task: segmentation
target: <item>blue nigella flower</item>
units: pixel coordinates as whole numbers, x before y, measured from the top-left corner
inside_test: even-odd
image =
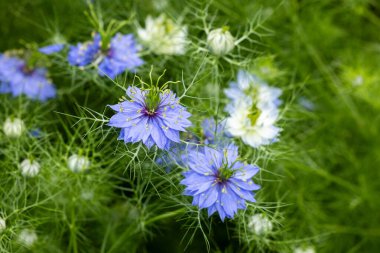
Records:
[[[68,55],[68,61],[70,65],[75,66],[80,66],[80,67],[88,65],[94,61],[96,57],[100,52],[101,38],[99,34],[96,34],[94,37],[92,42],[80,43],[79,43],[75,46],[70,46],[69,52]]]
[[[0,55],[0,93],[10,93],[14,96],[18,96],[23,94],[32,99],[43,101],[56,96],[56,90],[54,86],[47,77],[47,73],[45,68],[35,68],[31,69],[26,65],[25,61],[15,57],[11,57],[4,55]]]
[[[12,78],[24,64],[24,63],[21,59],[13,57],[9,57],[3,54],[0,54],[0,93],[9,93],[12,91],[11,88],[10,83],[12,80]]]
[[[64,44],[58,43],[60,44],[54,44],[39,48],[39,52],[43,53],[44,54],[48,55],[60,52],[64,48]]]
[[[118,75],[124,72],[126,69],[131,70],[135,70],[135,68],[143,64],[143,61],[138,55],[139,46],[137,44],[132,34],[124,35],[116,34],[111,41],[110,47],[105,57],[99,66],[99,74],[102,76],[106,75],[113,79]]]
[[[217,211],[222,221],[226,218],[233,218],[238,209],[246,209],[246,201],[255,202],[253,190],[257,190],[261,187],[252,181],[252,177],[260,170],[257,166],[243,163],[238,160],[238,147],[231,145],[223,150],[217,150],[207,147],[202,150],[195,150],[189,151],[187,162],[190,171],[183,172],[184,178],[180,183],[186,186],[184,194],[188,196],[193,196],[193,200],[192,204],[199,207],[200,209],[207,208],[209,217]]]
[[[141,141],[149,148],[155,144],[161,149],[169,150],[171,142],[180,142],[179,132],[190,126],[191,122],[187,118],[192,115],[186,109],[186,108],[179,104],[179,100],[173,92],[169,90],[162,91],[157,89],[143,90],[136,87],[129,87],[126,92],[127,96],[131,99],[109,107],[118,112],[109,120],[109,125],[115,127],[122,128],[118,139],[122,140],[126,143],[130,142],[135,143]]]
[[[106,51],[102,50],[101,45],[101,38],[100,34],[95,34],[93,42],[83,43],[78,43],[77,46],[71,46],[68,56],[69,63],[74,66],[85,66],[92,63],[100,65],[98,73],[102,76],[106,75],[113,79],[118,75],[127,70],[134,70],[139,66],[143,64],[143,60],[138,55],[138,51],[140,50],[140,46],[136,42],[132,34],[123,35],[118,33],[111,40],[109,47]]]

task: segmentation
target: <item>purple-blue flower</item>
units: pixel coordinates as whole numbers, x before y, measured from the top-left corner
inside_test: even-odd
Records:
[[[44,54],[48,55],[60,52],[64,47],[64,44],[51,44],[53,45],[49,45],[44,47],[39,48],[39,52],[43,53]]]
[[[113,79],[118,75],[124,72],[126,69],[131,70],[135,70],[139,66],[143,64],[143,61],[138,55],[139,46],[137,44],[132,34],[125,35],[117,34],[111,40],[110,47],[105,57],[99,66],[99,74],[102,76],[106,75]]]
[[[260,170],[257,166],[244,163],[238,160],[238,147],[231,145],[222,150],[217,150],[207,147],[202,149],[189,151],[188,156],[187,163],[189,170],[183,173],[185,178],[180,183],[186,186],[184,194],[188,196],[193,196],[193,200],[192,204],[199,207],[200,209],[207,208],[209,217],[217,211],[222,221],[226,218],[233,218],[238,209],[246,209],[246,201],[255,202],[253,190],[257,190],[261,187],[252,181],[252,177]]]
[[[70,65],[76,66],[80,66],[80,67],[88,65],[94,61],[96,57],[100,52],[100,50],[101,38],[99,34],[96,34],[93,39],[93,41],[84,43],[79,43],[75,46],[70,46],[69,52],[68,55],[68,61]]]
[[[12,78],[18,70],[24,63],[22,60],[14,57],[9,57],[3,54],[0,54],[0,93],[10,93],[11,91],[10,80],[11,82]]]
[[[133,72],[136,68],[144,63],[142,59],[138,55],[138,51],[140,50],[140,46],[136,42],[132,34],[123,35],[119,33],[112,38],[107,50],[102,52],[101,43],[101,38],[100,34],[95,34],[93,42],[83,43],[78,43],[77,46],[71,46],[69,51],[68,60],[71,65],[78,66],[85,66],[93,63],[98,64],[99,69],[97,73],[102,76],[106,75],[112,79],[127,70],[132,70]]]
[[[169,90],[162,91],[154,88],[147,90],[142,90],[136,87],[129,87],[126,92],[129,99],[118,104],[109,106],[117,112],[109,121],[109,125],[115,127],[122,128],[118,139],[122,140],[126,143],[130,142],[135,143],[141,141],[149,148],[155,144],[161,149],[169,150],[171,142],[180,142],[179,132],[184,130],[192,124],[188,119],[191,115],[183,106],[179,104],[179,100],[173,92]]]
[[[32,99],[43,101],[56,96],[56,90],[54,86],[47,77],[47,73],[45,68],[29,68],[24,61],[18,58],[4,55],[0,55],[0,93],[10,93],[14,96],[18,96],[23,94]]]

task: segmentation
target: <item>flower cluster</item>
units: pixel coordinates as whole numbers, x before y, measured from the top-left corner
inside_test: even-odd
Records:
[[[236,82],[231,82],[229,88],[225,90],[226,96],[231,99],[230,103],[226,106],[225,110],[229,113],[229,117],[226,120],[226,131],[231,135],[235,137],[240,137],[244,143],[256,148],[260,146],[269,144],[277,141],[277,138],[281,129],[275,125],[279,117],[279,105],[282,103],[279,97],[282,93],[280,89],[271,87],[255,76],[241,70],[238,73]]]
[[[201,147],[189,144],[181,144],[176,146],[156,160],[157,163],[170,168],[176,165],[190,169],[182,174],[186,177],[180,183],[186,186],[184,194],[193,197],[193,204],[199,207],[200,209],[207,208],[209,216],[217,211],[222,221],[226,218],[233,218],[238,209],[246,209],[246,201],[255,202],[253,190],[257,190],[261,187],[253,183],[252,178],[259,170],[258,166],[242,163],[238,157],[238,149],[225,134],[225,121],[216,123],[215,119],[211,118],[207,118],[201,123],[203,135],[201,139],[194,142],[202,143],[215,146],[215,149],[207,146]]]
[[[208,216],[217,213],[222,221],[234,218],[240,209],[246,209],[250,202],[255,202],[255,191],[261,188],[252,179],[260,170],[258,166],[244,162],[239,156],[238,148],[231,137],[241,138],[246,144],[256,148],[276,141],[281,129],[274,124],[278,121],[281,90],[269,86],[255,76],[243,71],[239,71],[236,82],[231,82],[225,93],[230,100],[225,110],[228,114],[227,118],[219,121],[220,115],[204,119],[196,133],[181,139],[192,125],[189,119],[191,115],[187,108],[180,103],[180,98],[172,90],[168,89],[168,82],[161,86],[152,83],[152,71],[150,76],[151,84],[142,82],[142,87],[129,86],[119,103],[108,106],[115,112],[108,122],[108,126],[120,129],[118,139],[126,143],[140,143],[135,154],[139,159],[142,143],[149,149],[155,146],[155,162],[168,170],[176,166],[184,176],[180,182],[184,189],[183,195],[192,197],[192,204],[200,209],[207,209]],[[137,42],[133,34],[122,34],[118,32],[125,23],[112,21],[106,29],[99,23],[91,41],[77,43],[68,47],[66,56],[68,64],[84,70],[95,68],[98,76],[106,76],[112,79],[127,71],[136,71],[145,62],[141,57],[143,48]],[[25,53],[24,58],[8,54],[0,54],[0,93],[10,93],[14,96],[25,95],[30,98],[45,101],[56,96],[56,91],[48,76],[47,69],[37,64],[39,57],[44,60],[65,49],[66,44],[60,43],[37,48],[32,52]],[[147,53],[162,55],[185,55],[189,43],[187,26],[177,24],[165,15],[155,18],[147,16],[144,27],[137,30],[138,40],[147,49]],[[207,51],[215,55],[210,58],[213,62],[228,60],[225,56],[233,51],[239,44],[229,31],[227,27],[206,31],[207,36],[203,44],[207,44]],[[95,161],[79,152],[69,155],[65,161],[67,169],[78,174],[79,179],[93,173],[87,173]],[[44,173],[40,173],[45,163],[32,159],[23,159],[19,165],[19,171],[25,180],[33,181],[32,177],[44,178]],[[266,234],[272,230],[273,224],[266,216],[255,215],[250,218],[248,227],[257,234]],[[16,138],[21,136],[25,131],[25,123],[19,118],[7,118],[3,126],[5,136]],[[19,234],[18,241],[26,247],[32,247],[39,240],[36,231],[25,229]],[[96,201],[96,190],[81,190],[81,199],[88,201]],[[38,130],[28,130],[29,135],[35,137],[32,141],[38,142],[42,132]],[[6,229],[5,220],[0,220],[0,232]],[[184,86],[183,91],[185,96],[190,87]],[[72,175],[70,179],[74,180],[78,177]],[[205,57],[211,56],[206,52]]]
[[[113,79],[118,75],[127,70],[131,70],[133,71],[138,67],[143,64],[143,60],[139,57],[138,53],[140,48],[137,44],[132,34],[123,35],[119,33],[113,37],[108,45],[102,45],[102,39],[100,34],[96,34],[91,42],[79,43],[75,46],[70,46],[68,57],[68,61],[70,65],[82,67],[91,64],[98,66],[98,71],[100,76],[107,76]],[[104,46],[105,50],[101,47]]]
[[[56,89],[47,76],[47,72],[45,68],[31,67],[28,66],[25,61],[17,57],[10,56],[5,54],[0,54],[0,93],[10,93],[14,96],[19,96],[23,94],[32,99],[43,101],[45,101],[56,96]]]
[[[169,149],[171,142],[180,142],[179,132],[184,130],[192,124],[188,119],[191,114],[187,112],[186,108],[179,104],[179,100],[173,92],[169,90],[160,91],[154,88],[147,90],[142,90],[136,87],[129,87],[126,92],[129,99],[114,105],[109,106],[117,113],[109,120],[109,125],[114,127],[121,128],[119,139],[127,143],[130,142],[135,143],[141,141],[149,148],[156,144],[159,149]]]

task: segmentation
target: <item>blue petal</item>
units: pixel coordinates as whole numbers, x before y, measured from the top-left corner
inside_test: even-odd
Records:
[[[214,173],[209,163],[205,158],[204,154],[201,153],[196,151],[192,151],[188,156],[188,165],[190,168],[191,169],[203,175],[213,175]]]
[[[197,206],[199,206],[199,195],[195,195],[193,198],[192,205]]]
[[[142,142],[149,148],[151,148],[155,143],[152,137],[150,136],[146,139],[147,140]]]
[[[187,189],[193,192],[195,193],[193,194],[199,194],[204,192],[211,188],[214,180],[214,178],[210,177],[203,177],[198,174],[199,176],[197,179],[196,176],[188,177],[188,179],[184,181],[181,181],[181,184],[187,185]],[[198,180],[199,181],[194,181],[194,180]]]
[[[208,215],[209,217],[214,213],[217,211],[216,204],[211,205],[208,209]]]
[[[141,116],[141,114],[134,112],[130,113],[126,113],[124,112],[122,113],[118,113],[112,116],[109,121],[108,125],[111,126],[121,128],[131,127],[135,125],[140,124],[140,121],[145,118]]]
[[[223,152],[221,152],[212,148],[206,147],[204,147],[205,157],[207,157],[207,160],[210,161],[209,164],[213,164],[216,170],[223,166]]]
[[[40,52],[44,54],[48,55],[59,52],[64,48],[64,44],[51,44],[53,45],[49,45],[44,47],[39,48],[39,52]]]
[[[199,207],[201,208],[205,208],[209,207],[215,203],[218,198],[219,195],[216,184],[213,185],[215,186],[213,186],[206,191],[200,195],[199,203]]]
[[[149,137],[149,128],[148,130],[146,126],[147,122],[147,118],[143,117],[138,118],[141,119],[137,124],[130,127],[128,132],[126,132],[132,141],[133,142],[137,142],[144,139],[147,139],[147,134]]]
[[[250,165],[246,165],[241,169],[237,170],[234,175],[234,177],[243,181],[246,181],[250,179],[259,171],[259,167],[255,166],[257,165],[252,165],[248,164]],[[241,168],[241,164],[237,163],[236,166]]]
[[[249,191],[256,190],[260,189],[261,187],[253,182],[252,180],[245,181],[239,180],[241,179],[233,178],[233,177],[228,180],[238,187]]]
[[[154,119],[151,123],[152,123],[152,130],[151,135],[157,146],[161,149],[162,149],[165,147],[167,140],[167,139],[165,135],[161,129],[161,128]]]
[[[140,89],[134,86],[129,86],[126,91],[127,96],[132,100],[137,102],[143,105],[144,103],[145,105],[145,98],[147,94],[147,92]]]
[[[222,188],[220,200],[221,200],[221,205],[223,208],[227,216],[231,217],[235,216],[234,215],[237,211],[237,203],[239,199],[239,197],[227,186],[229,185],[225,185],[224,188]]]
[[[135,111],[133,112],[138,112],[138,111],[143,109],[143,105],[140,104],[136,102],[124,101],[114,105],[107,105],[115,111],[120,112],[130,112]]]
[[[226,214],[223,207],[220,205],[220,197],[219,195],[219,200],[218,200],[219,202],[215,203],[215,206],[222,221],[224,222],[224,220],[226,216]]]
[[[238,188],[234,185],[233,184],[229,184],[228,186],[239,198],[247,200],[252,202],[256,202],[256,200],[254,198],[254,193],[252,191],[248,191],[240,188]]]

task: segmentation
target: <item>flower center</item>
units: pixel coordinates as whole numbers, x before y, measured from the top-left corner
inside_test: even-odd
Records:
[[[145,113],[150,116],[154,116],[157,112],[157,109],[160,102],[160,95],[159,97],[160,91],[156,88],[152,88],[148,93],[145,100]]]
[[[261,111],[257,108],[257,104],[253,104],[249,111],[248,119],[250,119],[251,123],[251,125],[255,125],[255,124],[261,113]]]
[[[174,30],[174,26],[173,22],[170,21],[172,20],[166,20],[165,25],[165,31],[166,33],[170,33]]]
[[[218,183],[222,183],[227,181],[227,180],[233,176],[234,172],[234,171],[230,169],[225,165],[219,169],[218,172],[216,180]]]
[[[34,71],[34,70],[30,68],[26,65],[25,65],[21,67],[21,71],[26,75],[31,75]]]
[[[151,117],[156,115],[157,113],[158,112],[154,109],[156,108],[151,109],[145,108],[144,113],[149,116]]]

